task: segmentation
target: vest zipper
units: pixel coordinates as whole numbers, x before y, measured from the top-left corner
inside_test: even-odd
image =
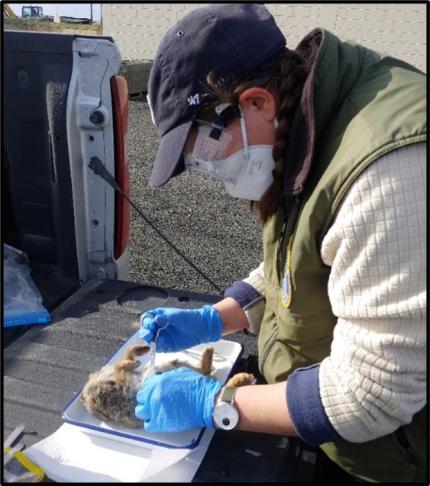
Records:
[[[294,231],[295,227],[296,227],[298,211],[300,206],[300,199],[296,194],[290,210],[284,207],[284,218],[279,236],[279,243],[277,253],[277,268],[279,281],[281,282],[285,265],[285,260],[288,247],[287,243],[288,239]],[[277,332],[269,341],[261,357],[261,371],[264,376],[264,367],[267,357],[278,337]]]
[[[285,258],[286,246],[285,242],[285,238],[287,223],[287,219],[285,215],[284,220],[285,221],[283,221],[279,239],[279,245],[277,255],[277,267],[278,275],[280,278],[282,271],[282,262]]]
[[[293,232],[297,221],[298,210],[300,205],[300,201],[298,197],[299,196],[295,196],[293,204],[290,211],[285,210],[284,215],[284,221],[283,221],[279,238],[279,243],[277,255],[277,264],[278,276],[280,280],[282,279],[283,271],[285,264],[285,260],[288,246],[287,241]]]
[[[395,433],[396,436],[398,441],[402,447],[406,452],[408,456],[409,460],[412,465],[416,465],[417,463],[417,459],[414,451],[411,446],[403,429],[400,427]]]
[[[263,375],[264,377],[264,368],[267,357],[273,345],[276,341],[278,337],[278,336],[277,332],[276,334],[272,336],[264,351],[264,352],[261,357],[261,372]]]

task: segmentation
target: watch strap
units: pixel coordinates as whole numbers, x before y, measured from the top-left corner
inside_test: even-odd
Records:
[[[238,389],[234,387],[226,386],[223,391],[221,395],[220,400],[221,402],[225,402],[231,404],[233,404],[234,397],[237,390]]]

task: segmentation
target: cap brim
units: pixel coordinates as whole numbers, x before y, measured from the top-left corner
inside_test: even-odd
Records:
[[[162,136],[149,180],[149,187],[158,187],[163,185],[174,175],[176,175],[184,170],[183,167],[180,171],[178,166],[182,155],[183,149],[193,122],[192,120],[176,127]]]

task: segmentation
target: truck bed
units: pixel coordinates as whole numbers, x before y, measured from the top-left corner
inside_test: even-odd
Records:
[[[22,440],[27,447],[50,435],[62,425],[62,411],[74,393],[82,387],[90,372],[101,367],[121,344],[137,330],[130,324],[137,320],[145,310],[159,306],[169,306],[192,308],[216,302],[219,297],[118,281],[90,280],[64,302],[52,313],[53,323],[45,326],[34,326],[23,335],[10,344],[4,351],[4,437],[20,423],[25,424],[25,434]],[[195,482],[212,481],[265,481],[310,482],[313,474],[316,451],[299,440],[278,436],[240,432],[232,433],[217,430],[205,457],[194,479]],[[256,356],[256,339],[242,332],[229,339],[242,343],[243,353],[232,373],[241,370],[252,371],[258,378],[258,382],[264,382],[258,372]]]

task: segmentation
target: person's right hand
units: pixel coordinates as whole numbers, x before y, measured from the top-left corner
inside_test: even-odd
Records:
[[[141,315],[140,319],[141,327],[139,334],[141,338],[148,342],[154,341],[159,329],[160,331],[157,342],[157,351],[166,352],[180,351],[201,343],[216,341],[220,339],[224,326],[219,311],[210,305],[206,305],[200,308],[194,309],[166,308],[157,308],[147,311]]]

